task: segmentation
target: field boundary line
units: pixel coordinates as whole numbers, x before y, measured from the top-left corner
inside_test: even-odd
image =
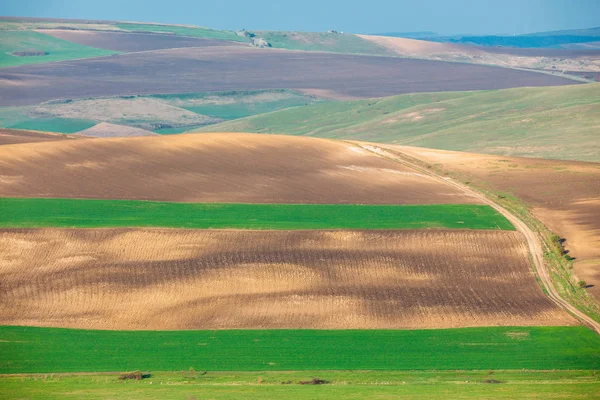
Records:
[[[543,249],[537,234],[525,223],[518,217],[483,194],[451,178],[442,176],[434,172],[410,162],[405,155],[398,149],[398,153],[402,154],[405,158],[376,146],[352,141],[346,141],[352,145],[357,146],[363,149],[379,156],[404,165],[426,175],[443,182],[477,198],[497,211],[511,222],[517,230],[525,236],[533,262],[534,268],[546,291],[547,296],[556,304],[568,312],[584,324],[593,329],[596,333],[600,334],[600,324],[583,312],[578,309],[566,300],[562,298],[554,286],[552,280],[550,273],[544,262]]]

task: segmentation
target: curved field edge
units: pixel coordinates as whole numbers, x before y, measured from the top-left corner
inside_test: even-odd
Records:
[[[91,374],[47,374],[8,376],[0,376],[0,389],[5,399],[76,399],[84,396],[89,399],[157,399],[191,399],[195,398],[246,399],[285,398],[304,399],[327,398],[362,399],[368,398],[387,399],[413,399],[450,398],[471,399],[494,398],[595,399],[600,388],[600,380],[596,371],[412,371],[334,371],[220,372],[191,369],[179,372],[152,372],[148,378],[141,381],[120,381],[117,373]],[[325,381],[324,385],[304,385],[300,382],[310,382],[315,376]]]
[[[488,183],[462,173],[445,168],[438,164],[430,164],[402,152],[402,157],[416,164],[431,170],[442,176],[446,176],[468,185],[503,207],[517,217],[538,235],[544,251],[544,261],[550,272],[553,285],[560,295],[575,307],[596,321],[600,323],[600,305],[585,289],[578,284],[578,280],[573,273],[573,260],[564,256],[562,246],[558,247],[554,239],[559,236],[553,232],[532,213],[531,208],[526,202],[512,195],[493,188]],[[538,282],[547,295],[547,290],[538,277]]]
[[[208,229],[257,229],[280,230],[307,229],[409,229],[432,228],[516,230],[508,220],[487,205],[460,205],[453,204],[431,205],[364,205],[342,204],[254,204],[232,203],[181,203],[126,200],[51,199],[39,198],[0,198],[0,228],[64,227],[90,228],[95,227],[162,227]]]
[[[356,370],[463,370],[516,369],[591,370],[600,368],[600,337],[586,327],[501,327],[430,330],[221,330],[199,331],[102,331],[0,326],[0,374],[31,373],[125,371],[130,370],[182,371],[192,367],[213,371]]]

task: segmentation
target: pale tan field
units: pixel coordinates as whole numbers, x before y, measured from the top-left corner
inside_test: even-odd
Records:
[[[54,133],[23,130],[0,128],[0,145],[42,142],[55,141],[72,140],[82,138],[77,135],[66,135]]]
[[[78,135],[92,137],[125,137],[148,136],[154,136],[159,134],[144,129],[102,122],[94,126],[85,130],[77,132]]]
[[[0,324],[105,329],[306,328],[356,329],[377,328],[442,328],[471,326],[570,325],[576,322],[546,297],[537,284],[529,263],[526,245],[520,233],[509,231],[427,230],[405,231],[206,231],[151,229],[23,229],[0,231]]]
[[[600,55],[596,54],[577,57],[571,57],[566,51],[564,56],[547,56],[510,54],[510,52],[503,54],[498,51],[488,51],[484,48],[446,43],[442,43],[404,38],[367,35],[356,35],[363,39],[368,40],[387,49],[401,56],[421,58],[444,61],[455,61],[515,68],[524,68],[554,71],[591,71],[596,72],[600,71]]]
[[[565,245],[571,257],[575,257],[574,270],[577,277],[594,286],[589,288],[590,293],[600,300],[600,163],[592,163],[510,157],[447,151],[401,146],[379,145],[383,147],[398,150],[405,154],[430,164],[435,165],[464,181],[471,181],[519,198],[531,207],[533,214],[551,230],[566,239]]]
[[[111,138],[6,146],[0,146],[0,195],[6,197],[100,198],[108,199],[136,199],[201,202],[289,203],[451,204],[478,203],[477,199],[434,179],[348,143],[322,139],[269,135],[216,133],[218,134],[194,134],[129,138]]]

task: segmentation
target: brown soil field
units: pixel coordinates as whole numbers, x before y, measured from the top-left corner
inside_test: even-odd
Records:
[[[58,38],[83,45],[115,51],[128,52],[132,52],[178,48],[196,47],[219,46],[248,46],[248,44],[212,39],[195,38],[164,34],[95,31],[50,29],[44,29],[39,32]]]
[[[502,66],[512,68],[525,68],[558,71],[566,70],[581,71],[600,71],[600,51],[588,51],[560,49],[520,49],[485,47],[470,46],[394,37],[366,35],[357,35],[362,38],[384,47],[401,56],[410,57],[419,57],[427,59],[436,60],[467,62],[478,64]]]
[[[545,296],[537,284],[528,260],[527,247],[521,233],[506,231],[425,230],[407,231],[218,231],[146,229],[34,229],[0,231],[0,291],[4,299],[0,305],[0,324],[103,329],[183,329],[284,328],[363,329],[370,328],[441,328],[474,326],[569,325],[576,322]]]
[[[450,204],[478,203],[478,200],[436,180],[348,143],[324,139],[256,134],[218,133],[214,134],[189,134],[132,138],[109,138],[51,143],[15,145],[7,148],[0,147],[0,193],[6,197],[32,197],[132,199],[203,202],[288,203]]]
[[[569,251],[569,255],[576,258],[574,268],[576,276],[594,286],[588,290],[600,301],[600,163],[592,163],[497,156],[411,147],[382,145],[377,146],[396,150],[427,163],[436,165],[458,177],[461,181],[471,181],[514,196],[522,200],[531,207],[533,214],[551,230],[566,239],[565,246]]]
[[[368,98],[422,92],[491,89],[528,86],[548,86],[574,84],[572,80],[546,74],[480,65],[391,57],[378,57],[254,48],[243,46],[211,46],[213,47],[172,49],[122,54],[99,58],[4,68],[0,69],[0,106],[31,105],[54,99],[67,99],[122,95],[240,90],[276,89],[318,90],[334,98]]]
[[[62,141],[78,139],[78,136],[57,134],[53,133],[42,132],[23,130],[0,128],[0,145],[16,144],[23,143],[47,142],[50,141]]]
[[[126,137],[149,136],[154,136],[159,134],[144,129],[121,125],[113,124],[105,122],[102,122],[90,128],[77,132],[78,135],[93,137]]]

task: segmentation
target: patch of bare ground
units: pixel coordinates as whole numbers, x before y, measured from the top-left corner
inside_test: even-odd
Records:
[[[152,229],[21,229],[0,231],[0,286],[4,299],[0,305],[0,324],[106,329],[321,328],[325,329],[416,328],[441,328],[473,326],[570,325],[576,322],[544,295],[537,284],[528,260],[528,249],[520,233],[508,231],[425,230],[405,231],[208,231]]]
[[[158,136],[135,138],[109,138],[13,146],[6,150],[0,148],[0,179],[0,193],[7,197],[33,197],[135,199],[202,202],[293,203],[450,204],[479,203],[475,198],[425,175],[347,143],[324,139],[271,135],[228,133]]]
[[[600,52],[588,51],[589,52],[557,49],[521,49],[513,50],[470,46],[393,37],[366,35],[357,35],[362,38],[384,47],[401,56],[421,58],[444,61],[458,61],[507,67],[538,69],[556,71],[600,71]]]
[[[570,255],[575,258],[574,270],[577,277],[594,286],[589,288],[589,292],[600,300],[600,163],[594,163],[510,157],[457,152],[402,146],[377,145],[384,148],[396,149],[410,156],[458,175],[461,180],[481,183],[501,192],[514,195],[530,206],[533,214],[551,230],[567,240],[564,244]]]
[[[42,142],[71,140],[81,138],[76,135],[66,135],[54,133],[23,130],[0,128],[0,145]]]
[[[78,135],[92,137],[126,137],[149,136],[159,135],[151,131],[133,127],[102,122],[92,127],[82,131],[77,132]]]

